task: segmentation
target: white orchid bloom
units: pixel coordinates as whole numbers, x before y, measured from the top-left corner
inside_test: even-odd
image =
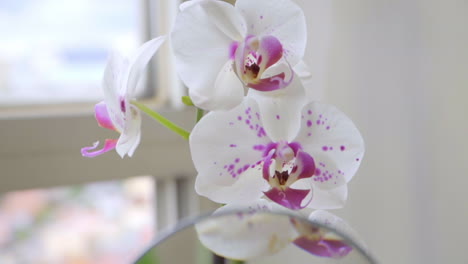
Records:
[[[117,139],[106,139],[103,149],[95,150],[99,146],[99,141],[95,142],[92,146],[82,148],[81,152],[83,156],[90,157],[95,157],[111,150],[115,149],[122,158],[126,155],[131,157],[140,142],[141,134],[141,115],[139,109],[135,106],[131,104],[130,100],[134,99],[135,91],[144,69],[150,60],[165,40],[165,36],[161,36],[144,43],[135,53],[132,57],[126,58],[119,53],[111,53],[104,73],[103,84],[104,101],[95,105],[95,116],[99,125],[105,128],[117,131],[121,136]]]
[[[295,210],[307,207],[314,209],[329,209],[342,207],[347,197],[347,185],[359,167],[364,151],[363,139],[351,120],[333,106],[314,102],[308,103],[298,112],[300,123],[297,130],[288,128],[289,116],[277,111],[285,108],[271,108],[267,111],[261,111],[254,98],[247,97],[239,106],[228,111],[218,111],[207,114],[194,128],[190,137],[191,155],[198,173],[195,188],[198,193],[216,202],[226,204],[252,201],[265,196],[284,207]]]
[[[353,246],[350,244],[350,240],[356,245],[362,248],[363,244],[358,238],[357,233],[342,219],[326,211],[320,210],[316,210],[311,213],[308,218],[313,223],[319,224],[323,227],[319,228],[308,223],[292,220],[293,225],[299,234],[292,242],[300,248],[316,256],[331,258],[342,258],[348,255],[353,250]]]
[[[291,243],[315,256],[331,258],[343,258],[353,250],[353,245],[345,239],[350,239],[357,244],[357,233],[344,221],[331,213],[320,210],[313,211],[308,217],[309,221],[305,219],[304,211],[295,211],[289,210],[273,202],[264,199],[260,199],[244,203],[228,204],[215,211],[212,218],[203,220],[195,226],[200,242],[206,247],[218,255],[232,259],[246,260],[273,255],[286,248]]]
[[[263,92],[269,92],[282,89],[292,81],[294,74],[291,68],[300,63],[305,51],[307,35],[305,19],[303,12],[292,0],[237,0],[234,6],[226,2],[215,0],[196,0],[181,4],[181,11],[178,15],[171,35],[172,39],[172,46],[176,60],[176,67],[180,77],[189,89],[190,96],[195,105],[206,110],[225,110],[230,109],[240,104],[248,88]]]
[[[247,203],[233,204],[228,204],[216,210],[214,215],[221,215],[201,222],[195,226],[200,242],[206,247],[218,255],[233,259],[245,260],[275,254],[291,243],[298,236],[287,215],[276,215],[271,213],[284,211],[282,207],[274,203],[263,199],[255,200]]]

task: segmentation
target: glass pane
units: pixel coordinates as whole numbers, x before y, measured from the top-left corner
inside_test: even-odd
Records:
[[[250,207],[248,211],[228,210],[222,213],[218,212],[212,215],[193,218],[179,223],[173,230],[157,237],[152,246],[142,253],[135,264],[154,263],[164,264],[169,263],[191,263],[198,264],[213,263],[239,263],[224,261],[224,258],[244,260],[249,264],[281,264],[285,263],[306,264],[372,264],[376,263],[369,251],[364,248],[362,242],[341,226],[337,225],[333,226],[327,219],[319,220],[309,220],[297,214],[277,213],[262,211]]]
[[[130,263],[149,243],[156,231],[155,195],[153,177],[136,177],[127,180],[97,183],[63,188],[42,189],[14,192],[3,195],[0,200],[0,263],[5,264],[28,263],[60,263],[101,264],[105,263],[124,264]]]
[[[127,51],[135,49],[143,40],[142,1],[128,0],[44,0],[40,1],[30,0],[1,0],[0,5],[0,71],[0,105],[20,104],[92,101],[102,98],[100,86],[102,75],[108,52],[111,48]]]

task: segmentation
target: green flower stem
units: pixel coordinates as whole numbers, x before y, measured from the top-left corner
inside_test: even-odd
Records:
[[[197,108],[197,110],[196,123],[198,123],[200,121],[204,114],[204,110],[203,109]]]
[[[245,262],[241,260],[232,260],[231,259],[230,264],[244,264]]]
[[[178,126],[160,114],[143,104],[136,101],[132,101],[131,103],[136,106],[142,111],[157,121],[161,124],[179,135],[188,141],[190,133],[184,129]]]

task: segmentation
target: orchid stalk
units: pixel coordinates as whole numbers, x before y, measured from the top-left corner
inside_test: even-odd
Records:
[[[277,252],[288,245],[293,244],[316,256],[334,258],[346,256],[352,248],[345,241],[329,235],[327,231],[287,218],[282,220],[266,218],[255,213],[262,212],[287,212],[293,215],[308,215],[310,220],[335,228],[342,228],[343,233],[353,233],[344,221],[322,210],[344,207],[348,193],[347,184],[354,176],[364,156],[364,142],[359,131],[350,119],[334,106],[309,100],[305,95],[309,87],[304,87],[300,77],[308,73],[302,58],[305,52],[307,33],[304,13],[292,0],[237,0],[235,5],[216,0],[194,0],[183,2],[170,35],[176,70],[188,89],[189,96],[182,97],[183,104],[196,107],[196,123],[191,133],[135,99],[135,89],[146,65],[164,41],[166,37],[159,37],[145,43],[130,58],[114,52],[110,57],[103,77],[104,101],[95,105],[95,117],[100,126],[117,131],[121,136],[117,139],[106,139],[103,149],[96,150],[100,142],[82,149],[82,156],[94,157],[115,149],[121,157],[132,156],[141,140],[141,111],[189,142],[192,159],[197,173],[195,189],[198,194],[223,205],[214,214],[237,208],[249,209],[249,213],[236,219],[229,219],[221,225],[197,225],[197,231],[201,242],[216,254],[230,258],[232,264],[239,264],[248,259]],[[251,231],[252,225],[260,226],[256,233]],[[213,236],[213,230],[217,230],[219,234]]]
[[[132,104],[136,106],[142,111],[155,120],[170,130],[174,132],[183,138],[183,139],[188,140],[189,138],[190,133],[184,129],[175,124],[171,121],[147,106],[137,101],[132,101]]]

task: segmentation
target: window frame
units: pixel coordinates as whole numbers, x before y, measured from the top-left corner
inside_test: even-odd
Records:
[[[187,142],[170,132],[155,122],[144,116],[142,131],[142,141],[133,158],[121,159],[114,151],[93,159],[83,158],[79,152],[82,147],[90,145],[98,139],[102,142],[106,138],[116,138],[118,134],[99,127],[93,116],[94,103],[69,103],[45,105],[7,106],[0,108],[0,137],[0,167],[2,171],[0,178],[0,193],[17,190],[41,188],[84,183],[94,181],[112,180],[141,175],[151,175],[162,178],[175,177],[183,175],[194,175],[194,169],[191,160]],[[184,90],[173,69],[174,63],[169,51],[170,45],[165,43],[150,64],[149,86],[159,88],[151,97],[141,100],[147,105],[162,111],[168,118],[189,128],[192,126],[192,115],[189,109],[184,110],[179,102]],[[169,0],[140,0],[144,6],[145,31],[148,38],[168,34],[178,10],[179,1]],[[146,157],[160,157],[162,162],[150,160]],[[159,164],[165,164],[164,168]]]

